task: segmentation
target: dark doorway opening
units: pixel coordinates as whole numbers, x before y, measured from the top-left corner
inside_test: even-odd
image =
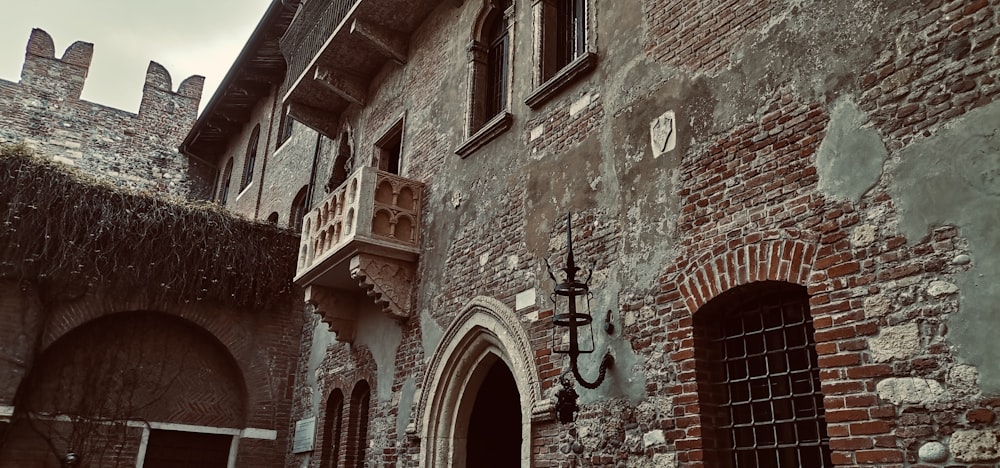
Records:
[[[521,452],[521,417],[520,398],[514,378],[507,366],[501,361],[497,361],[492,366],[480,387],[472,410],[467,437],[467,467],[486,468],[511,468],[520,466]]]
[[[402,153],[402,143],[403,121],[400,120],[376,142],[377,156],[378,161],[377,164],[378,169],[394,174],[400,174],[400,169]]]
[[[224,468],[228,467],[228,461],[232,439],[231,435],[198,433],[177,431],[152,429],[150,432],[143,467],[148,468],[174,468],[178,467],[195,468]]]

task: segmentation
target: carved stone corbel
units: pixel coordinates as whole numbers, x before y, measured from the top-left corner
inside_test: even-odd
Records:
[[[322,321],[328,324],[330,331],[335,332],[337,341],[350,343],[354,341],[356,328],[356,316],[357,304],[352,294],[321,286],[310,285],[305,288],[305,303],[314,307],[314,313],[320,316]]]
[[[386,313],[398,320],[405,320],[411,316],[412,293],[416,266],[411,263],[383,257],[376,255],[361,253],[352,258],[350,262],[350,271],[352,275],[382,309]]]

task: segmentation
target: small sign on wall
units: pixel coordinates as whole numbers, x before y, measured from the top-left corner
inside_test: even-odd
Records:
[[[300,453],[312,451],[315,434],[315,416],[296,421],[292,453]]]

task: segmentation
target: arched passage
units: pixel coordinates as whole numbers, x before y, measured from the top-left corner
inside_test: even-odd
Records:
[[[41,449],[56,455],[71,450],[87,458],[95,467],[123,457],[131,459],[141,456],[139,446],[144,427],[153,424],[193,427],[241,428],[246,426],[247,389],[238,366],[225,347],[209,333],[189,322],[164,313],[138,311],[107,315],[86,323],[70,331],[51,344],[38,359],[18,391],[17,404],[18,412],[11,435],[17,440],[5,450],[23,454]],[[227,439],[221,442],[224,457],[228,457]]]
[[[501,436],[507,440],[516,440],[518,448],[514,466],[529,467],[531,463],[530,439],[532,422],[551,417],[551,402],[542,399],[533,353],[528,337],[516,315],[499,301],[487,298],[477,298],[467,305],[448,329],[434,354],[424,381],[417,423],[421,430],[421,450],[423,466],[465,468],[479,465],[467,463],[470,429],[474,437],[479,429],[473,424],[477,401],[485,381],[504,386],[509,390],[498,389],[509,406],[518,416],[519,434],[508,434]],[[514,406],[513,390],[516,390],[516,410]]]

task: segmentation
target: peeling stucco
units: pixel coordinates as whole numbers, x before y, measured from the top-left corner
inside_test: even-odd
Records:
[[[365,346],[369,349],[376,364],[378,373],[377,380],[376,394],[380,402],[390,401],[392,394],[392,385],[394,374],[396,352],[402,340],[402,330],[399,324],[386,314],[373,307],[372,310],[365,310],[358,313],[357,328],[357,337],[355,345]]]
[[[879,180],[884,162],[888,157],[888,153],[878,132],[871,128],[862,127],[869,117],[850,99],[842,99],[833,106],[830,122],[816,156],[816,164],[819,177],[819,189],[829,196],[857,202]],[[874,238],[873,227],[860,226],[856,231],[853,239],[856,245],[863,245],[870,242]]]
[[[996,328],[981,325],[998,322],[996,299],[1000,294],[1000,239],[995,230],[1000,224],[1000,150],[1000,103],[994,103],[972,111],[927,139],[914,143],[900,152],[898,165],[893,168],[890,192],[898,207],[900,229],[910,243],[926,238],[934,226],[955,225],[969,244],[970,268],[957,274],[954,279],[959,292],[959,311],[948,320],[948,338],[962,358],[980,369],[983,393],[1000,394],[1000,355],[1000,341],[996,340]]]

